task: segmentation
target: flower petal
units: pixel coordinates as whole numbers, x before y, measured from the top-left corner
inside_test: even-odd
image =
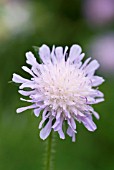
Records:
[[[22,69],[34,77],[36,76],[33,74],[33,73],[28,67],[24,66],[23,65]]]
[[[42,60],[44,64],[49,64],[51,61],[50,54],[50,50],[48,46],[44,44],[45,45],[42,45],[39,49],[39,53],[40,57]]]
[[[49,111],[47,114],[48,108],[45,108],[42,114],[42,119],[39,125],[39,129],[41,129],[43,124],[50,115]]]
[[[65,139],[65,137],[64,133],[62,129],[64,119],[63,118],[62,116],[59,120],[60,120],[58,124],[54,127],[54,131],[58,131],[58,133],[61,139]]]
[[[23,83],[31,81],[29,80],[24,78],[19,75],[14,73],[13,76],[12,81],[16,83]]]
[[[65,139],[65,135],[62,129],[62,127],[58,132],[59,136],[61,139]]]
[[[53,126],[52,127],[54,130],[58,125],[59,123],[60,125],[60,119],[56,119],[56,120]]]
[[[36,104],[32,104],[34,105],[23,107],[19,108],[15,111],[18,113],[20,113],[26,110],[36,108]]]
[[[67,134],[71,137],[72,137],[72,142],[75,142],[76,138],[75,140],[75,133],[70,126],[69,126],[67,130]]]
[[[97,119],[101,118],[100,117],[98,113],[94,111],[93,110],[93,114],[96,118]]]
[[[26,55],[26,59],[27,57],[26,63],[32,65],[34,67],[38,67],[39,64],[38,63],[36,60],[36,59],[32,53],[33,52],[27,52]]]
[[[23,98],[20,98],[21,101],[25,101],[28,102],[33,103],[33,100],[27,100]]]
[[[48,122],[45,126],[40,132],[40,138],[44,140],[48,137],[51,131],[52,125],[52,120],[54,119],[50,118]]]
[[[24,96],[28,96],[34,94],[35,92],[35,90],[31,91],[29,91],[19,90],[18,92]]]
[[[86,74],[91,75],[89,74],[93,75],[96,69],[97,70],[98,69],[100,65],[99,64],[97,60],[95,60],[91,61],[86,67],[85,70]]]
[[[72,45],[72,47],[70,49],[69,58],[68,59],[71,64],[74,60],[76,60],[80,55],[82,50],[80,46],[78,45]]]
[[[104,98],[100,98],[95,100],[95,104],[99,103],[104,101]]]
[[[35,89],[36,86],[33,81],[28,81],[30,82],[26,82],[24,83],[19,87],[20,89],[27,88]]]
[[[55,51],[56,57],[59,62],[64,59],[65,59],[63,55],[63,48],[61,47],[56,47]]]
[[[67,120],[68,124],[75,133],[76,131],[75,132],[76,126],[76,124],[73,118]]]
[[[92,86],[97,86],[103,83],[104,81],[105,80],[101,77],[97,76],[93,76],[91,80],[92,82]]]
[[[91,59],[91,57],[87,58],[89,59],[86,59],[84,63],[81,67],[82,70],[85,69],[85,68]]]
[[[51,55],[50,53],[52,63],[55,64],[57,63],[57,60],[55,54],[55,46],[53,46],[52,49]]]
[[[90,115],[84,117],[80,117],[81,122],[83,123],[86,128],[90,131],[95,131],[97,127],[94,122],[93,123],[92,116]]]
[[[64,55],[63,53],[64,59],[67,53],[68,47],[69,46],[65,46]]]
[[[36,108],[38,109],[34,109],[34,113],[36,117],[38,117],[42,109],[43,108]]]

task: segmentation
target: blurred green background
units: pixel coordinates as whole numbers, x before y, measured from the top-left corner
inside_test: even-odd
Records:
[[[98,59],[101,65],[101,69],[99,69],[98,74],[104,77],[106,80],[104,84],[99,88],[105,93],[105,102],[95,106],[96,111],[100,113],[100,120],[96,122],[98,129],[93,133],[88,132],[82,125],[77,123],[77,140],[74,144],[67,136],[65,141],[60,140],[58,136],[56,138],[56,151],[55,162],[56,170],[97,170],[114,170],[114,102],[114,26],[114,0],[71,0],[73,1],[65,0],[31,0],[33,1],[25,0],[1,0],[0,3],[0,170],[42,170],[42,157],[44,153],[44,142],[39,137],[39,132],[38,127],[39,119],[34,116],[31,112],[27,111],[21,114],[16,114],[16,109],[25,103],[19,101],[20,95],[17,93],[18,87],[13,84],[8,83],[11,79],[14,72],[18,73],[24,76],[28,76],[21,71],[21,66],[25,65],[25,52],[32,50],[32,45],[40,46],[45,43],[51,47],[53,44],[65,46],[66,45],[70,46],[75,43],[76,43],[82,46],[84,52],[86,52],[86,56],[91,56]]]

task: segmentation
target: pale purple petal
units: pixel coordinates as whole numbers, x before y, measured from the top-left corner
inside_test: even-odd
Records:
[[[36,101],[42,100],[43,96],[43,95],[36,93],[37,94],[32,94],[30,97],[33,99],[38,100]]]
[[[75,133],[70,126],[69,126],[67,130],[67,134],[71,137],[72,137],[72,142],[75,142]]]
[[[79,112],[77,109],[78,108],[73,107],[71,109],[75,116],[80,113]]]
[[[43,108],[36,108],[38,109],[34,109],[34,113],[36,117],[38,117],[42,109]]]
[[[68,46],[65,46],[64,55],[63,53],[64,59],[67,54]]]
[[[51,62],[50,54],[50,50],[48,46],[44,44],[45,45],[42,45],[39,49],[39,53],[41,60],[42,58],[43,63],[48,64]]]
[[[30,82],[26,82],[24,83],[19,87],[20,89],[27,88],[35,89],[36,86],[33,81],[28,81]]]
[[[85,71],[87,74],[94,74],[95,70],[99,68],[100,65],[99,64],[97,60],[94,60],[92,61],[86,66]]]
[[[95,104],[99,103],[104,101],[104,98],[100,98],[95,100]]]
[[[92,83],[92,86],[97,86],[103,83],[104,81],[105,80],[101,77],[97,76],[93,76],[91,79]]]
[[[41,70],[41,65],[37,66],[39,67],[32,67],[31,69],[36,76],[38,77],[41,73],[40,68]]]
[[[96,91],[97,94],[95,95],[99,97],[104,97],[104,95],[101,91],[97,90]]]
[[[79,68],[82,64],[81,60],[84,58],[85,54],[83,53],[77,57],[74,61],[74,64],[79,66],[77,67]]]
[[[86,59],[84,63],[81,67],[82,70],[85,69],[85,68],[91,59],[91,56],[90,58]]]
[[[60,123],[60,119],[56,119],[56,120],[53,126],[52,127],[54,130]]]
[[[86,53],[82,53],[80,56],[79,54],[78,61],[79,62],[84,58],[85,54]]]
[[[58,132],[59,136],[61,139],[65,139],[65,137],[64,133],[62,129],[61,128]]]
[[[79,110],[77,115],[78,115],[83,117],[85,113],[83,113],[80,111]]]
[[[32,53],[33,52],[27,52],[26,55],[27,60],[26,63],[32,65],[34,67],[38,67],[39,64],[37,63],[36,59]]]
[[[71,63],[77,59],[75,58],[78,58],[81,53],[82,50],[80,46],[78,45],[73,45],[70,49],[70,51],[68,61]]]
[[[72,133],[73,131],[71,127],[69,126],[68,125],[67,134],[71,137],[72,137]]]
[[[68,124],[75,133],[76,131],[75,132],[76,126],[76,124],[73,118],[67,120]]]
[[[56,111],[52,110],[51,114],[52,112],[52,116],[56,117],[56,113],[57,115]]]
[[[94,111],[93,110],[93,114],[96,118],[97,119],[101,118],[100,117],[98,113]]]
[[[22,69],[34,77],[36,76],[33,74],[33,73],[28,67],[24,66],[23,65]]]
[[[51,131],[52,125],[52,120],[54,119],[50,118],[48,122],[45,126],[40,132],[40,138],[44,140],[48,137]]]
[[[19,75],[18,75],[14,73],[13,76],[12,81],[16,83],[23,83],[31,81],[29,80],[24,78]]]
[[[62,110],[58,111],[56,115],[56,119],[59,119],[61,115],[62,111],[60,111]]]
[[[97,127],[94,122],[93,123],[92,116],[90,115],[83,117],[78,117],[78,118],[84,125],[89,131],[95,131]]]
[[[92,113],[98,120],[99,118],[99,114],[96,112],[94,110],[91,106],[87,105],[89,106],[86,108],[88,108],[88,112]]]
[[[75,134],[73,131],[72,138],[72,142],[75,142],[76,141]]]
[[[57,63],[57,60],[55,54],[55,46],[53,46],[52,49],[52,51],[50,55],[52,63],[55,64]]]
[[[36,104],[32,104],[34,105],[23,107],[19,108],[15,111],[18,113],[20,113],[26,110],[36,108]]]
[[[28,96],[34,94],[35,92],[35,90],[31,91],[29,91],[19,90],[18,92],[24,96]]]
[[[63,55],[63,48],[61,47],[57,47],[56,49],[55,47],[55,52],[57,60],[60,62],[61,60],[65,59]]]
[[[22,98],[19,99],[22,101],[24,101],[28,102],[33,103],[33,100],[29,100]]]
[[[72,128],[75,129],[76,129],[76,124],[74,120],[74,118],[71,118],[70,120]]]
[[[54,127],[54,131],[59,131],[60,129],[62,129],[62,125],[64,120],[63,117],[60,117],[58,120],[60,120],[59,124],[56,127]],[[57,119],[56,119],[57,120]]]
[[[39,125],[39,129],[41,129],[43,124],[50,115],[49,111],[47,114],[48,108],[45,108],[42,114],[42,119]]]
[[[58,131],[58,133],[61,139],[65,139],[65,137],[64,133],[62,129],[64,119],[61,117],[60,120],[60,122],[58,123],[59,124],[54,127],[54,131]]]
[[[96,89],[91,89],[91,94],[89,95],[93,98],[98,97],[104,97],[104,94],[100,91]]]
[[[76,66],[76,67],[80,69],[81,65],[82,67],[82,62],[80,62],[77,64],[78,63],[74,61],[74,63]]]
[[[70,115],[69,111],[66,110],[64,111],[67,118],[68,116],[69,120],[71,117],[71,113]]]
[[[50,112],[48,112],[44,109],[43,113],[42,116],[43,114],[42,119],[39,125],[39,129],[41,129],[43,124],[46,120],[47,119],[50,117]]]
[[[88,98],[87,100],[87,104],[96,104],[104,101],[104,98],[100,98],[96,99],[92,98]]]

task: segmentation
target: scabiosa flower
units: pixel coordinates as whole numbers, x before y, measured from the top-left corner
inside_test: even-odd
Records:
[[[96,128],[96,126],[92,119],[92,114],[99,120],[99,116],[90,105],[104,101],[103,93],[99,91],[97,87],[105,80],[101,77],[93,75],[99,66],[98,61],[94,60],[90,62],[91,58],[88,58],[82,65],[82,60],[84,57],[84,53],[80,53],[83,51],[79,45],[73,45],[70,49],[69,56],[67,52],[68,48],[66,46],[64,51],[62,47],[56,47],[56,49],[54,45],[51,52],[47,45],[42,45],[39,49],[39,55],[42,61],[42,64],[39,64],[34,56],[31,52],[26,53],[26,59],[27,57],[26,63],[31,65],[31,69],[25,66],[21,68],[32,76],[31,80],[26,79],[14,73],[13,76],[12,81],[16,83],[20,83],[19,89],[19,93],[30,98],[29,100],[21,99],[22,100],[32,103],[32,105],[26,107],[18,108],[17,113],[23,112],[28,109],[33,109],[34,113],[37,117],[42,113],[42,119],[39,125],[40,130],[40,136],[43,140],[47,138],[52,130],[57,131],[61,139],[65,139],[65,135],[63,131],[63,124],[66,120],[67,124],[67,128],[66,132],[71,138],[72,136],[72,141],[75,141],[76,125],[76,121],[81,123],[90,131],[94,131]],[[25,90],[29,87],[29,91]]]

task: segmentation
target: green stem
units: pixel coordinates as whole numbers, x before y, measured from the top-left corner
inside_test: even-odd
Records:
[[[54,135],[52,131],[46,142],[46,146],[45,157],[45,170],[53,170],[54,156],[55,150],[54,149],[55,143],[54,136],[52,135]]]

